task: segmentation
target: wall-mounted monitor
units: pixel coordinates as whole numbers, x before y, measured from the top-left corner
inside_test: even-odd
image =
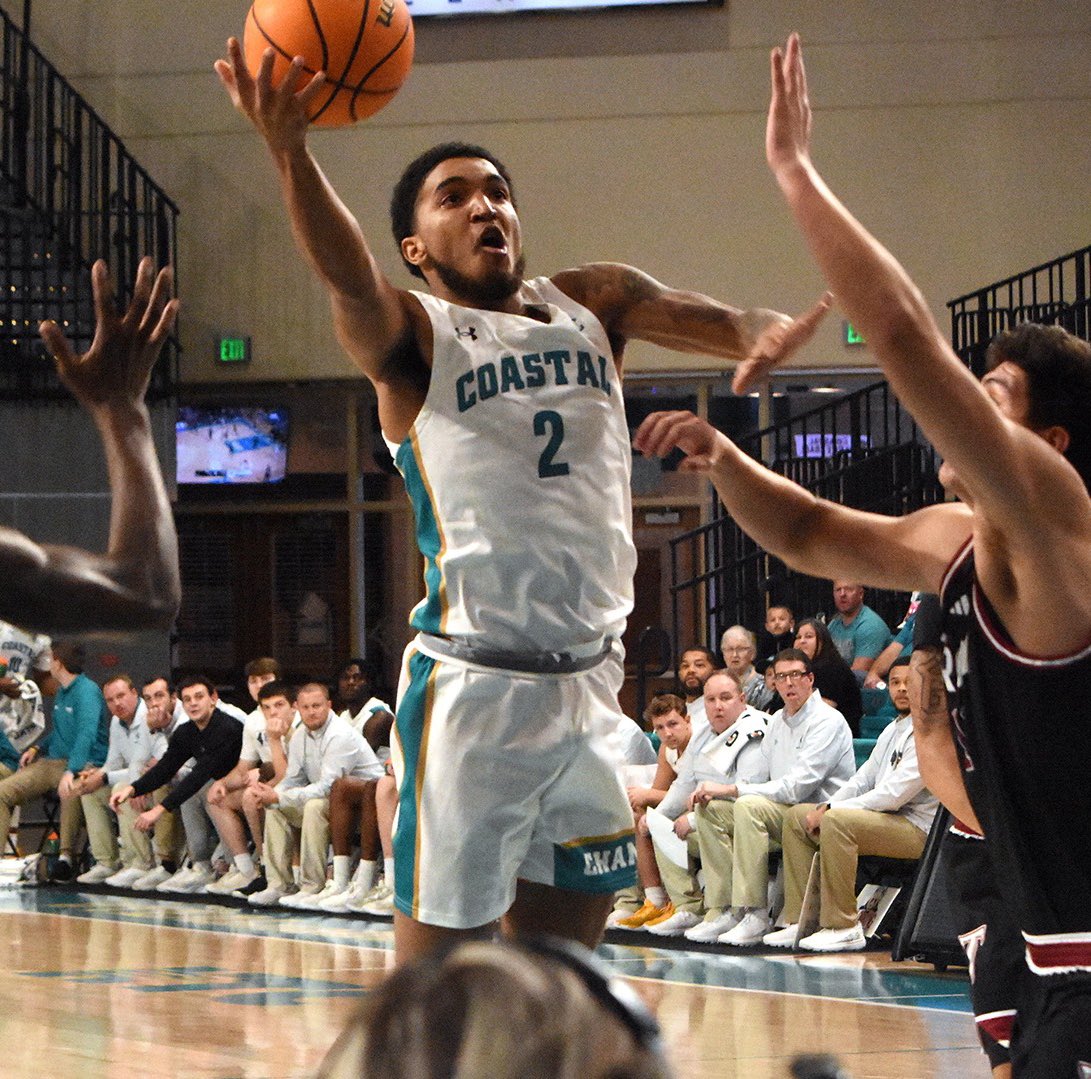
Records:
[[[202,405],[179,405],[176,427],[177,479],[178,484],[256,484],[281,482],[286,475],[289,431],[288,416],[284,409],[244,405]]]
[[[723,0],[408,0],[409,11],[414,19],[430,16],[476,15],[550,11],[567,11],[622,7],[663,6],[667,5],[722,6]]]

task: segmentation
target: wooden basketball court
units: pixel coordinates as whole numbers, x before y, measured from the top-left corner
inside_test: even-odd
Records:
[[[0,919],[9,958],[0,980],[3,1008],[3,1075],[26,1079],[74,1074],[82,1079],[134,1079],[150,1075],[202,1079],[301,1079],[312,1074],[361,993],[381,979],[392,964],[391,923],[292,911],[267,912],[195,902],[135,898],[46,887],[0,890]],[[826,956],[725,954],[607,943],[600,957],[632,982],[660,1019],[678,1079],[784,1079],[792,1056],[802,1052],[836,1052],[854,1079],[985,1079],[989,1074],[974,1033],[964,972],[940,974],[918,964],[892,963],[884,953]]]

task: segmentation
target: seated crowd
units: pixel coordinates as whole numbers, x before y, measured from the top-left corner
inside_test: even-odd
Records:
[[[830,626],[771,606],[761,636],[734,625],[721,636],[721,656],[703,647],[687,648],[678,661],[679,694],[658,694],[645,712],[651,740],[635,725],[619,734],[616,749],[634,814],[640,886],[619,895],[609,926],[730,946],[771,945],[822,951],[865,947],[854,898],[858,855],[918,858],[937,807],[916,766],[904,644],[911,649],[912,609],[897,638],[863,602],[863,588],[841,580],[833,585],[838,615]],[[22,753],[0,732],[0,826],[8,829],[14,808],[55,789],[62,802],[56,878],[70,878],[83,825],[94,863],[77,882],[146,892],[244,896],[251,905],[384,915],[393,911],[393,829],[398,796],[389,763],[392,708],[371,695],[364,662],[349,660],[332,688],[317,680],[288,686],[275,658],[255,659],[244,669],[253,710],[246,712],[220,699],[215,684],[201,675],[183,678],[176,687],[161,674],[137,683],[128,674],[113,674],[100,687],[85,675],[80,645],[55,642],[49,669],[55,695],[51,733]],[[879,685],[886,676],[896,716],[882,732],[868,760],[856,770],[853,741],[862,715],[861,685]],[[799,940],[804,897],[815,858],[821,869],[818,927]],[[785,898],[778,929],[770,918],[769,853],[783,851]]]

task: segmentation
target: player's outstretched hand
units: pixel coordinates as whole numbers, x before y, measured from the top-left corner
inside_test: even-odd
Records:
[[[294,58],[287,74],[277,87],[272,86],[272,73],[276,54],[271,47],[264,52],[257,77],[250,75],[240,44],[236,38],[230,38],[227,44],[228,58],[215,61],[214,67],[234,106],[249,119],[275,153],[301,149],[305,144],[311,103],[321,92],[326,79],[324,73],[318,71],[305,85],[300,86],[304,60],[300,57]]]
[[[783,50],[778,46],[771,53],[771,99],[767,121],[766,142],[767,160],[773,172],[779,177],[784,173],[810,165],[810,140],[812,117],[808,98],[807,83],[799,36],[793,32]]]
[[[732,388],[734,393],[741,395],[763,380],[769,372],[787,360],[811,339],[833,303],[833,294],[827,291],[812,307],[789,322],[771,324],[759,336],[746,359],[739,364],[733,377]]]
[[[93,413],[115,406],[142,406],[152,369],[177,314],[178,301],[169,299],[172,280],[172,270],[163,267],[153,279],[153,261],[145,256],[139,266],[131,302],[124,314],[117,313],[114,292],[105,263],[99,259],[92,267],[91,274],[96,317],[96,330],[90,349],[78,356],[58,325],[51,320],[40,323],[39,332],[55,360],[60,378],[83,406]]]
[[[652,413],[642,422],[634,437],[633,446],[646,457],[664,457],[675,449],[681,449],[686,455],[678,469],[688,471],[707,471],[711,469],[720,443],[726,443],[726,437],[706,422],[690,412],[682,411]]]

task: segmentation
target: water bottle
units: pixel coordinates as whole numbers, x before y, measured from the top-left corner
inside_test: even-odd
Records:
[[[45,864],[45,874],[47,879],[52,879],[60,851],[60,845],[58,833],[52,829],[48,834],[42,848],[42,859]]]

